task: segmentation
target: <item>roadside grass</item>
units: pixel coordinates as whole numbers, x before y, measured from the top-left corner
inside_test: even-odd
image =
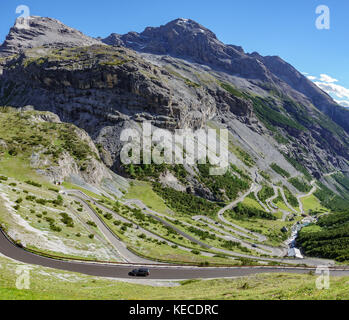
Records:
[[[165,214],[171,214],[172,212],[166,205],[163,199],[158,195],[154,192],[150,184],[146,182],[136,181],[132,182],[128,192],[124,198],[127,199],[136,199],[140,200],[147,206],[151,209],[160,213]]]
[[[144,285],[119,281],[112,279],[101,278],[35,266],[28,266],[30,274],[30,290],[18,290],[15,285],[17,277],[15,273],[17,266],[23,265],[4,257],[0,257],[0,263],[2,267],[0,271],[0,300],[145,300],[257,300],[349,300],[349,294],[348,287],[349,277],[332,277],[330,282],[331,286],[329,290],[317,290],[315,282],[317,277],[309,275],[283,274],[263,274],[234,279],[202,280],[175,282],[171,285],[165,283],[161,286]]]

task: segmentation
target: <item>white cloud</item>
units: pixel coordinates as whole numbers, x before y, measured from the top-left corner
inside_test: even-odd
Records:
[[[338,80],[330,76],[325,74],[321,74],[320,77],[313,76],[308,74],[307,78],[313,82],[321,89],[334,98],[335,101],[340,105],[349,108],[349,89],[340,85],[334,82],[338,82]]]
[[[321,74],[320,77],[319,81],[320,80],[322,82],[331,83],[338,82],[338,80],[333,78],[330,76],[325,74]]]
[[[316,85],[329,94],[333,94],[342,99],[349,99],[349,89],[346,88],[337,84],[320,82],[317,81],[313,83],[317,84]]]
[[[344,107],[348,107],[349,109],[349,99],[348,101],[346,100],[340,101],[342,100],[335,100],[338,104]]]

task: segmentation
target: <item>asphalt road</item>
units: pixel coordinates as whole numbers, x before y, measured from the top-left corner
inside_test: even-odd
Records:
[[[135,265],[120,265],[87,263],[67,261],[56,260],[36,255],[26,251],[16,246],[8,240],[4,234],[0,231],[0,252],[7,257],[15,260],[19,262],[62,270],[76,272],[88,275],[114,278],[125,279],[130,278],[127,273],[135,268]],[[151,275],[148,279],[161,280],[174,280],[197,279],[227,278],[244,276],[261,273],[297,273],[299,274],[308,273],[311,269],[293,267],[289,268],[281,267],[250,267],[216,268],[204,268],[194,267],[172,266],[146,266],[150,269]],[[331,270],[331,276],[349,276],[349,269],[347,270]]]

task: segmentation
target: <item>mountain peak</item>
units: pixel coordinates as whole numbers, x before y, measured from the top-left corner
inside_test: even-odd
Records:
[[[151,30],[163,30],[168,32],[172,31],[176,33],[177,36],[181,36],[184,34],[182,33],[192,34],[193,36],[202,35],[215,39],[217,39],[216,35],[210,30],[193,20],[189,19],[181,18],[179,18],[172,21],[171,21],[165,25],[158,28],[148,28],[141,34],[145,34]]]
[[[179,18],[159,27],[148,27],[141,33],[131,32],[122,36],[115,34],[111,35],[102,41],[107,44],[127,47],[136,51],[154,54],[169,55],[213,67],[219,70],[225,70],[233,74],[265,80],[270,77],[265,67],[255,59],[246,55],[241,47],[230,45],[226,45],[220,41],[213,32],[195,21],[190,19]]]
[[[24,22],[24,18],[18,18],[8,34],[4,43],[0,47],[0,55],[8,55],[15,54],[25,49],[43,46],[63,46],[67,47],[92,45],[101,42],[85,35],[79,31],[65,25],[56,19],[36,16],[29,16]]]

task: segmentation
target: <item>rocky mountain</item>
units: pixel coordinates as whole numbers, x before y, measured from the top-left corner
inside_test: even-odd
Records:
[[[86,46],[95,44],[100,42],[98,40],[91,38],[76,30],[67,26],[55,19],[34,16],[26,18],[25,23],[22,18],[17,19],[15,25],[11,28],[9,33],[4,42],[0,47],[0,56],[6,56],[16,54],[26,49],[37,47],[65,47]]]
[[[214,33],[191,19],[177,19],[163,26],[146,28],[142,33],[131,32],[125,35],[112,34],[108,37],[102,40],[106,44],[127,47],[137,51],[161,55],[169,55],[210,66],[216,70],[223,70],[236,76],[265,83],[291,95],[295,99],[307,104],[312,104],[349,132],[349,113],[338,105],[334,100],[319,88],[311,81],[289,64],[277,56],[270,56],[264,57],[255,52],[251,54],[246,54],[240,46],[227,45],[218,40]]]
[[[185,19],[178,19],[158,28],[154,28],[148,27],[140,34],[133,32],[121,36],[116,34],[111,35],[102,41],[109,45],[118,45],[125,46],[137,51],[163,55],[169,55],[190,60],[197,63],[213,66],[218,69],[224,70],[243,77],[247,77],[253,79],[268,80],[272,80],[272,75],[266,67],[256,59],[245,54],[242,48],[230,45],[226,45],[219,41],[214,33],[194,21]]]
[[[10,105],[16,107],[31,105],[36,109],[56,113],[63,122],[70,122],[87,131],[98,147],[100,156],[104,163],[118,173],[125,175],[119,161],[121,132],[125,127],[140,130],[139,123],[149,120],[153,126],[173,130],[177,128],[228,128],[230,132],[230,160],[250,176],[260,180],[266,179],[259,173],[267,171],[273,182],[287,185],[290,190],[297,191],[287,179],[270,168],[273,163],[289,172],[292,177],[313,176],[320,179],[336,192],[337,181],[324,181],[325,174],[338,170],[347,173],[349,156],[349,138],[347,125],[343,122],[348,113],[342,109],[327,95],[291,66],[278,57],[263,57],[256,53],[247,54],[241,47],[223,44],[211,31],[191,20],[178,19],[158,28],[147,28],[140,34],[134,32],[123,35],[113,34],[101,41],[90,38],[50,18],[31,17],[29,30],[14,26],[0,49],[0,105]],[[186,168],[190,176],[187,180],[189,191],[213,200],[213,195],[195,173],[195,168]]]
[[[348,122],[349,112],[344,108],[338,105],[328,94],[323,91],[311,81],[292,66],[279,57],[271,57],[273,56],[262,57],[257,53],[253,53],[252,56],[254,56],[261,61],[275,75],[294,89],[306,96],[311,102],[315,106],[335,122],[342,126],[349,133],[349,127]]]

